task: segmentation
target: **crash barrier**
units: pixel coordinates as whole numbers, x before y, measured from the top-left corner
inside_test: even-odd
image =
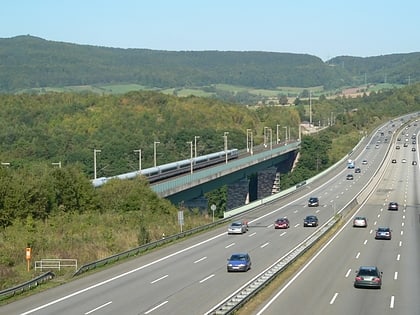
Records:
[[[353,210],[357,208],[359,204],[362,204],[376,188],[381,179],[384,175],[385,171],[384,163],[388,157],[390,152],[389,149],[383,158],[378,169],[362,189],[352,200],[336,213],[323,225],[316,231],[272,265],[243,287],[238,290],[209,311],[205,315],[228,315],[232,314],[240,308],[250,299],[258,293],[264,288],[282,272],[306,252],[342,218],[346,217],[353,213]]]
[[[77,259],[43,259],[35,262],[35,270],[41,269],[39,270],[43,271],[43,269],[56,269],[61,270],[61,268],[66,267],[74,267],[76,271],[77,269]]]
[[[327,174],[327,173],[347,160],[350,155],[354,152],[356,148],[360,148],[365,139],[366,138],[362,138],[353,150],[346,156],[331,167],[312,178],[304,182],[304,185],[298,185],[282,192],[270,196],[262,200],[251,203],[237,209],[240,211],[230,211],[226,213],[224,219],[180,233],[146,244],[106,258],[83,265],[75,272],[73,276],[76,276],[90,270],[127,257],[134,256],[146,251],[192,234],[206,230],[229,221],[232,217],[254,209],[259,205],[274,201],[288,194],[291,194],[299,188]],[[16,287],[0,291],[0,298],[5,295],[3,292],[17,292],[20,290],[12,291],[16,288],[19,288],[25,286],[29,288],[36,286],[39,282],[38,277]],[[46,277],[43,281],[51,279],[54,275],[51,271],[50,274],[50,278]]]
[[[31,289],[37,286],[42,283],[50,280],[54,278],[55,276],[56,275],[52,272],[51,271],[39,276],[36,278],[14,287],[10,288],[0,291],[0,300],[7,298]]]
[[[301,256],[309,249],[327,232],[338,222],[340,216],[334,216],[320,228],[311,235],[268,268],[261,273],[250,282],[223,301],[205,315],[219,315],[232,314],[265,287],[289,266]]]

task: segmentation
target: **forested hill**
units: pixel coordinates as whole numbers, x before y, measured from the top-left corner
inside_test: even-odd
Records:
[[[350,62],[359,59],[351,57],[343,64],[341,59],[325,63],[318,57],[305,54],[280,53],[249,51],[244,52],[224,51],[163,51],[143,49],[123,49],[92,46],[50,41],[27,35],[0,39],[0,92],[15,92],[25,88],[58,87],[80,85],[123,84],[133,83],[153,88],[170,88],[206,86],[219,83],[266,89],[271,89],[282,86],[295,87],[304,87],[323,86],[327,89],[363,83],[366,69],[370,69],[369,78],[377,78],[377,82],[369,80],[370,83],[383,82],[388,69],[387,63],[393,61],[393,71],[388,76],[388,83],[406,83],[411,73],[413,81],[420,76],[412,71],[420,68],[420,54],[395,55],[364,59],[369,65],[360,67],[361,62]]]
[[[414,52],[416,53],[399,54],[395,54],[380,56],[362,58],[345,56],[337,57],[332,59],[327,62],[330,65],[342,68],[344,70],[352,77],[374,83],[391,83],[408,84],[420,81],[420,52]]]

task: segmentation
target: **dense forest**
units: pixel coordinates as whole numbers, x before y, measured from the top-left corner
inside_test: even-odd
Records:
[[[305,88],[322,86],[326,90],[347,86],[355,86],[367,83],[372,84],[386,82],[396,84],[407,84],[417,82],[420,76],[420,53],[390,55],[365,58],[349,57],[338,57],[326,62],[315,56],[301,54],[247,51],[242,52],[228,51],[162,51],[143,49],[123,49],[92,46],[50,41],[28,35],[0,39],[0,92],[16,92],[23,89],[32,88],[111,84],[139,84],[149,88],[210,87],[215,84],[225,84],[263,89],[274,89],[278,87],[298,87]]]
[[[229,147],[246,148],[246,129],[253,129],[256,144],[263,142],[263,127],[290,126],[292,138],[296,138],[300,121],[308,120],[308,104],[302,103],[292,107],[275,106],[245,107],[205,98],[168,96],[155,92],[131,92],[120,96],[89,94],[49,93],[40,95],[18,94],[0,94],[0,116],[2,127],[0,131],[0,222],[0,287],[7,287],[35,275],[26,273],[23,250],[28,243],[33,247],[34,258],[76,258],[81,263],[92,261],[177,232],[177,206],[157,197],[143,178],[129,181],[113,180],[99,189],[92,188],[93,149],[100,149],[98,171],[100,176],[115,175],[138,167],[138,156],[133,150],[144,149],[144,165],[151,165],[153,158],[153,141],[159,141],[159,164],[190,156],[188,142],[199,136],[198,146],[199,154],[223,150],[223,132],[229,131]],[[302,140],[301,155],[296,169],[282,178],[282,189],[295,184],[328,167],[347,153],[360,138],[364,132],[368,132],[380,123],[398,115],[420,110],[420,83],[403,88],[370,94],[355,98],[317,99],[312,104],[314,121],[325,123],[334,112],[334,124],[316,136],[305,136]],[[192,211],[185,214],[185,229],[210,221],[209,217]]]

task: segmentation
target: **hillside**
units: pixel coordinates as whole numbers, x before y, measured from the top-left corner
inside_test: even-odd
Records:
[[[420,52],[404,54],[396,54],[364,58],[344,56],[331,59],[327,63],[332,66],[342,69],[352,77],[354,82],[358,85],[368,83],[383,83],[404,84],[404,85],[419,81],[420,75]]]
[[[353,86],[365,83],[365,78],[370,83],[407,83],[409,76],[414,83],[419,77],[420,53],[391,55],[366,58],[346,57],[337,57],[325,63],[318,57],[305,54],[282,53],[249,51],[238,52],[232,51],[163,51],[143,49],[123,49],[92,46],[50,41],[28,35],[0,39],[0,92],[14,92],[24,89],[32,88],[114,84],[137,84],[150,88],[164,89],[186,87],[204,87],[216,84],[226,84],[261,89],[274,89],[282,86],[305,88],[319,86],[330,89],[346,86]]]

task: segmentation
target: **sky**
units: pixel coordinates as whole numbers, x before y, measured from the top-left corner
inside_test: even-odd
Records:
[[[229,51],[264,51],[315,55],[325,61],[337,56],[349,56],[366,57],[401,53],[420,52],[420,0],[354,0],[350,1],[334,0],[211,0],[30,0],[7,0],[2,3],[0,13],[0,38],[9,38],[21,35],[30,35],[53,41],[119,48],[139,48],[174,51],[202,51],[206,50]]]

